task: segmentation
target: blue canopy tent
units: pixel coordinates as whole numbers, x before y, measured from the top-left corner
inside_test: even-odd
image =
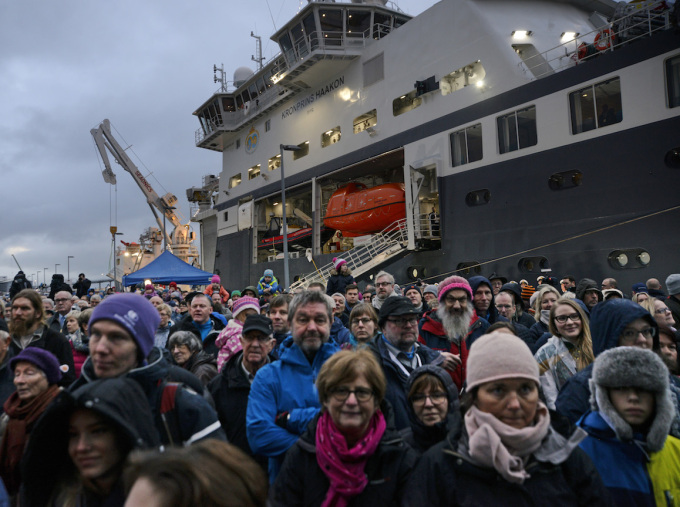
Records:
[[[173,281],[178,284],[197,285],[206,285],[210,284],[211,273],[199,269],[183,261],[168,251],[165,251],[156,259],[144,267],[123,277],[123,286],[129,286],[144,282],[146,280],[150,280],[154,283],[167,284]]]

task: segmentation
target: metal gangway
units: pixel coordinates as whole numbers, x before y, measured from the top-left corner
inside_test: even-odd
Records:
[[[374,269],[386,261],[404,252],[408,247],[407,219],[403,218],[394,222],[379,233],[373,235],[369,244],[359,246],[338,254],[346,261],[354,276],[358,276]],[[416,239],[440,241],[440,227],[432,224],[430,214],[424,214],[414,217],[414,234]],[[326,285],[334,266],[332,262],[314,271],[300,276],[298,280],[291,284],[289,291],[291,292],[299,288],[305,288],[313,282],[320,282]]]

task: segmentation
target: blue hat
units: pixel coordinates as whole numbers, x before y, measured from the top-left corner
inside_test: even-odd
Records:
[[[90,327],[99,320],[110,320],[126,329],[138,345],[141,358],[146,358],[154,345],[155,332],[160,323],[160,315],[154,306],[142,295],[130,293],[119,293],[107,297],[98,305],[94,309],[88,325]]]
[[[48,351],[37,347],[29,346],[10,360],[10,366],[13,372],[18,362],[28,362],[34,365],[42,371],[43,371],[50,385],[58,383],[62,377],[62,372],[58,360],[55,355]],[[68,371],[68,366],[64,365],[66,371]]]
[[[274,274],[273,275],[273,270],[269,269],[266,269],[263,276],[266,277],[268,276],[273,278]]]

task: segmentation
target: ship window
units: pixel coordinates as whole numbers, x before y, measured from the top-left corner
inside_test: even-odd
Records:
[[[280,168],[281,162],[281,156],[282,155],[278,154],[273,157],[269,158],[268,163],[268,170],[271,171]]]
[[[324,45],[331,46],[338,46],[342,44],[343,26],[342,11],[339,9],[319,9],[319,15]]]
[[[666,81],[668,101],[668,107],[673,108],[680,106],[680,55],[667,59],[666,62]]]
[[[651,257],[648,251],[640,248],[633,248],[631,249],[621,249],[612,251],[608,256],[608,262],[610,266],[615,269],[637,269],[647,267],[651,261]]]
[[[269,119],[265,121],[265,132],[269,132],[271,128],[271,120]]]
[[[346,10],[346,17],[347,36],[361,38],[365,36],[368,37],[370,32],[371,11],[367,10]]]
[[[377,111],[378,110],[374,109],[354,119],[353,124],[353,133],[356,134],[368,130],[370,134],[374,131],[372,129],[377,123]]]
[[[497,123],[499,147],[499,151],[501,154],[510,152],[536,145],[537,143],[536,112],[535,106],[531,106],[497,118]]]
[[[226,223],[228,220],[228,211],[225,211],[223,215],[223,219]]]
[[[411,91],[410,93],[401,96],[393,100],[393,114],[395,117],[405,113],[414,109],[418,107],[422,104],[422,97],[416,97],[416,91]]]
[[[444,76],[440,80],[439,87],[443,96],[447,95],[470,85],[475,84],[479,86],[483,85],[483,80],[485,77],[486,72],[480,61],[476,61],[458,69]]]
[[[274,84],[272,80],[272,75],[273,69],[267,69],[264,75],[264,79],[265,85],[267,89],[270,89]]]
[[[622,121],[622,111],[620,85],[620,78],[614,78],[576,91],[569,94],[572,129],[572,135],[611,125]]]
[[[250,94],[248,90],[249,89],[244,89],[242,93],[243,102],[245,103],[250,102],[251,98]]]
[[[552,190],[561,190],[569,188],[573,188],[581,185],[583,178],[583,174],[577,170],[573,170],[556,173],[551,175],[548,182],[549,188]]]
[[[544,257],[528,257],[519,259],[518,264],[518,268],[520,272],[525,273],[545,273],[550,271],[550,265],[548,259]]]
[[[257,86],[258,94],[261,95],[266,91],[266,89],[264,81],[262,77],[259,77],[257,80]]]
[[[243,101],[241,94],[237,94],[235,98],[236,98],[236,103],[237,109],[241,110],[244,106]]]
[[[309,141],[306,141],[302,143],[297,146],[301,149],[293,152],[293,160],[297,160],[309,154]]]
[[[298,59],[304,58],[308,53],[307,44],[303,28],[300,22],[291,28],[291,32],[294,48]]]
[[[340,126],[337,126],[325,132],[321,136],[321,144],[322,148],[327,147],[339,141],[341,137],[341,130]]]
[[[251,97],[251,100],[256,100],[256,99],[258,95],[257,84],[252,82],[249,86],[248,90]]]
[[[234,112],[236,111],[235,102],[233,97],[223,97],[222,100],[222,109],[226,112]]]
[[[229,188],[234,188],[240,184],[241,182],[241,175],[240,173],[236,175],[231,177],[229,183]]]
[[[452,166],[454,167],[481,160],[483,156],[482,145],[482,128],[481,124],[477,124],[455,132],[450,135]]]
[[[303,19],[303,23],[304,31],[310,46],[310,51],[313,51],[318,48],[319,43],[318,40],[318,34],[314,18],[314,14],[312,13]]]
[[[376,12],[374,13],[373,34],[373,38],[377,40],[387,35],[391,30],[391,24],[392,20],[391,16],[383,13]]]
[[[286,60],[290,66],[295,60],[295,58],[293,50],[293,46],[291,42],[290,36],[287,34],[285,34],[280,37],[279,42],[282,52]]]
[[[256,165],[248,169],[248,179],[251,180],[257,178],[260,174],[261,163]]]
[[[394,28],[401,26],[407,22],[408,20],[409,19],[397,16],[394,19]]]
[[[380,53],[364,63],[362,68],[363,72],[363,77],[364,87],[367,87],[384,79],[384,53]]]

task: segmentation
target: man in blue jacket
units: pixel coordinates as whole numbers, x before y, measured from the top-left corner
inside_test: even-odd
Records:
[[[286,452],[297,440],[320,409],[320,404],[315,380],[323,363],[340,348],[329,339],[333,319],[332,308],[326,295],[317,291],[304,291],[294,297],[289,306],[288,319],[292,336],[285,339],[279,349],[279,360],[264,366],[257,372],[250,390],[246,417],[248,442],[254,454],[269,456],[269,480],[273,483],[280,469]]]

